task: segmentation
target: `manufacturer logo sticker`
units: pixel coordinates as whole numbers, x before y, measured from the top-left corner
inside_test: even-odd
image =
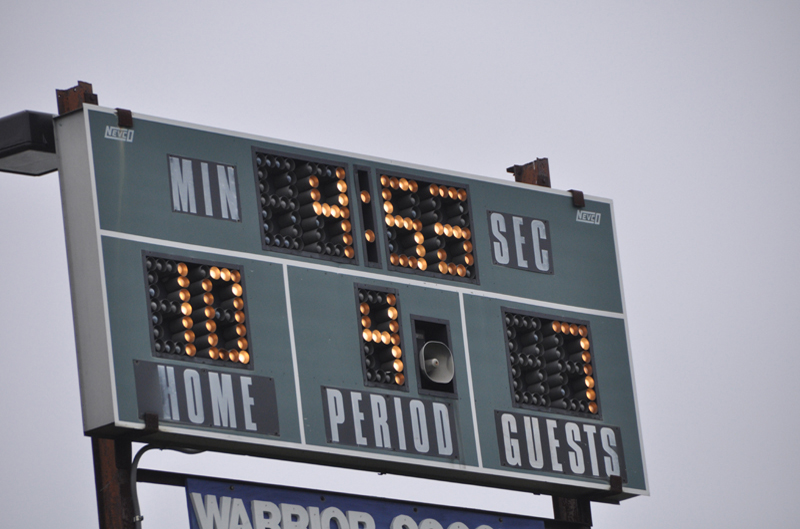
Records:
[[[105,138],[119,141],[128,142],[133,142],[134,136],[134,130],[132,129],[122,128],[114,126],[107,126],[105,129]]]
[[[576,221],[591,224],[599,225],[601,220],[601,214],[584,210],[578,210],[577,214]]]

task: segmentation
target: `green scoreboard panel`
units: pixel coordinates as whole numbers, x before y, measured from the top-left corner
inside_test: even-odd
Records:
[[[88,105],[83,110],[57,118],[56,128],[86,434],[125,437],[218,450],[545,493],[596,494],[609,489],[611,476],[621,476],[624,488],[612,500],[648,493],[636,405],[611,202],[593,197],[577,210],[568,193],[135,115],[133,128],[119,128],[115,111]],[[158,417],[158,431],[145,430],[146,418]]]

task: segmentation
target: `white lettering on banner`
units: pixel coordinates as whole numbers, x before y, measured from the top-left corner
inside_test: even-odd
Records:
[[[542,450],[541,436],[538,419],[533,417],[525,417],[524,420],[527,443],[529,465],[534,469],[541,470],[544,465],[544,454]]]
[[[328,403],[327,409],[328,408],[332,442],[339,443],[339,425],[343,425],[345,421],[344,400],[341,391],[334,389],[326,388]]]
[[[594,442],[595,444],[594,436],[596,432],[596,427],[593,425],[587,425],[589,424],[583,426],[583,430],[585,431],[587,435],[589,451],[590,455],[590,462],[593,476],[599,476],[599,472],[597,455],[597,451]]]
[[[573,451],[569,453],[569,462],[571,471],[575,474],[583,474],[585,471],[583,452],[579,444],[581,437],[579,426],[571,422],[566,423],[565,428],[567,435],[567,443]]]
[[[604,457],[604,461],[606,472],[608,476],[616,475],[620,475],[620,468],[618,455],[614,449],[616,446],[616,439],[614,431],[610,428],[605,427],[601,429],[600,434],[603,448],[608,455]]]
[[[591,474],[594,478],[602,478],[614,475],[624,475],[624,464],[618,429],[613,427],[601,427],[572,420],[540,418],[507,412],[497,411],[496,416],[496,423],[501,463],[506,466],[532,470],[550,471],[579,476]],[[540,432],[541,426],[546,431]]]
[[[516,434],[517,430],[516,421],[513,415],[509,414],[503,414],[501,421],[504,443],[506,462],[512,466],[520,466],[521,464],[519,441],[511,436],[511,434]]]
[[[202,397],[200,374],[196,371],[192,369],[186,369],[184,372],[184,381],[188,413],[190,421],[195,424],[202,424],[205,419]]]
[[[190,506],[200,529],[376,529],[376,521],[369,512],[350,510],[345,511],[335,506],[330,506],[321,511],[319,507],[282,503],[278,505],[270,501],[254,500],[250,502],[249,514],[242,498],[208,494],[204,496],[197,492],[190,492]],[[418,523],[410,516],[402,514],[393,517],[388,529],[443,529],[442,523],[432,518],[425,518]],[[448,524],[447,529],[470,529],[464,522],[456,521]],[[486,524],[475,527],[475,529],[493,529]]]
[[[365,446],[367,445],[367,439],[363,436],[362,429],[362,423],[364,419],[364,414],[361,412],[359,407],[361,399],[361,394],[354,391],[351,395],[351,402],[355,428],[355,435],[357,444]]]
[[[275,503],[267,501],[253,500],[251,503],[251,512],[253,517],[254,529],[280,529],[281,515],[279,507]]]
[[[235,401],[233,391],[232,378],[230,374],[222,374],[214,372],[208,372],[209,379],[214,426],[218,426],[227,427],[236,428],[236,424]]]
[[[370,399],[372,410],[373,423],[375,442],[376,447],[391,449],[391,445],[390,432],[388,424],[388,416],[385,398],[381,395],[375,394],[371,394]]]
[[[505,220],[502,214],[498,213],[492,213],[490,217],[492,233],[497,240],[493,242],[493,255],[498,264],[509,265],[510,257],[508,249],[508,244],[506,239],[503,234],[506,232]]]
[[[562,466],[558,460],[557,448],[560,446],[560,442],[555,439],[555,430],[559,424],[555,420],[547,419],[546,424],[549,445],[550,447],[551,465],[554,471],[562,472]]]
[[[221,165],[217,166],[222,217],[224,219],[228,219],[230,209],[230,220],[239,220],[238,207],[238,202],[236,190],[236,184],[234,168],[229,166],[225,167]]]
[[[177,421],[180,420],[177,393],[177,388],[175,383],[174,368],[171,366],[166,366],[158,365],[158,375],[161,388],[162,402],[162,416],[164,419]]]
[[[183,159],[173,156],[169,156],[170,177],[172,190],[173,206],[174,211],[188,212],[193,214],[197,213],[193,173],[191,160]]]
[[[323,388],[322,401],[329,442],[359,447],[377,448],[452,458],[458,458],[457,438],[453,434],[453,413],[450,404],[413,398],[393,397],[372,393],[332,388]]]
[[[248,430],[257,431],[257,424],[252,419],[252,408],[255,403],[254,399],[250,395],[249,391],[252,384],[252,378],[243,376],[240,380],[242,393],[243,408],[245,421],[245,428]]]
[[[552,273],[552,262],[547,223],[541,220],[528,217],[496,212],[489,212],[489,218],[490,238],[492,242],[492,255],[495,263],[504,266],[541,273]]]
[[[543,222],[539,220],[533,220],[531,223],[531,232],[534,236],[532,238],[533,248],[535,261],[535,265],[540,272],[547,272],[550,268],[548,251],[541,249],[541,241],[546,240],[547,238],[546,228]]]

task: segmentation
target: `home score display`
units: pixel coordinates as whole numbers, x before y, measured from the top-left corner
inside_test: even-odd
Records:
[[[636,406],[611,203],[603,199],[587,198],[586,208],[576,209],[567,193],[134,115],[133,129],[120,129],[114,111],[86,104],[84,110],[57,118],[56,126],[85,430],[92,435],[117,436],[143,431],[146,417],[158,416],[158,429],[146,439],[172,444],[545,493],[595,494],[608,489],[611,476],[621,476],[624,488],[612,500],[648,493]]]

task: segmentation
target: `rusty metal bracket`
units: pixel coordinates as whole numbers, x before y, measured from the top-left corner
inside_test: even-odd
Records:
[[[508,168],[506,172],[514,174],[515,181],[550,188],[551,186],[548,158],[538,158],[535,160],[523,165],[514,165]]]
[[[98,95],[93,93],[91,84],[79,80],[76,86],[63,90],[56,90],[58,109],[59,116],[82,108],[83,103],[94,104],[98,104]]]
[[[577,208],[582,208],[586,206],[583,192],[578,190],[570,189],[569,191],[572,195],[573,206]]]
[[[133,128],[133,123],[132,112],[127,109],[118,108],[116,109],[118,120],[118,126],[122,128]]]
[[[144,413],[145,427],[141,435],[147,435],[159,432],[159,418],[157,414],[153,413]]]

